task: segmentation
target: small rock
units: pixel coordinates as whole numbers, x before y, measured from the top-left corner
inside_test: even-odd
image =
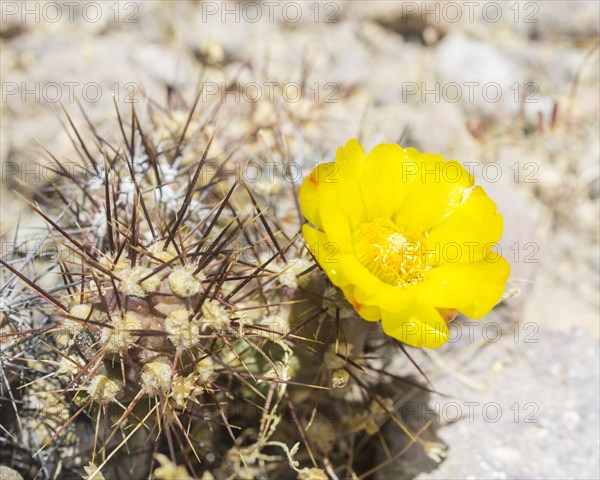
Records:
[[[452,100],[457,99],[466,111],[472,114],[478,114],[497,122],[510,120],[519,112],[519,103],[515,101],[515,91],[522,88],[527,79],[521,65],[513,57],[508,55],[495,45],[476,40],[460,34],[450,34],[440,43],[434,58],[435,72],[438,82],[433,85],[428,85],[428,89],[439,88],[441,95],[451,96]]]
[[[0,480],[23,480],[23,477],[16,471],[9,467],[5,466],[0,466]]]

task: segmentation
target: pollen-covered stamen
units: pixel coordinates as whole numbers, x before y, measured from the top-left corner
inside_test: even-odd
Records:
[[[384,218],[378,218],[369,222],[362,223],[353,234],[353,241],[354,251],[358,259],[369,271],[388,284],[402,287],[419,282],[423,278],[423,274],[427,268],[423,263],[422,245],[417,236],[404,234],[400,230],[391,220]]]

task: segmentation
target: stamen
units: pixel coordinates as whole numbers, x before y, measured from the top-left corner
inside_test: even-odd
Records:
[[[378,218],[372,221],[361,224],[353,235],[353,242],[355,253],[360,262],[375,275],[383,281],[392,285],[402,287],[421,281],[427,268],[422,261],[420,235],[409,235],[405,232],[401,232],[391,220],[384,218]]]

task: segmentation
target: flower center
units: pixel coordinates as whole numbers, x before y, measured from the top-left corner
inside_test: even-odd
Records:
[[[369,222],[362,223],[352,235],[354,250],[359,262],[363,265],[372,273],[385,282],[392,285],[402,287],[419,282],[422,278],[426,268],[422,260],[421,243],[415,239],[420,237],[401,233],[398,228],[391,220],[384,218],[378,218]]]

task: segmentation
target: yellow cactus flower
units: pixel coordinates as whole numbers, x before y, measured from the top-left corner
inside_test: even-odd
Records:
[[[367,155],[357,140],[352,140],[338,149],[335,162],[319,164],[304,181],[299,192],[300,207],[308,222],[302,230],[309,248],[333,284],[340,288],[361,317],[370,321],[381,321],[385,333],[409,345],[437,348],[449,338],[446,322],[458,311],[473,319],[483,317],[495,306],[504,291],[510,270],[507,260],[492,250],[502,235],[503,220],[494,203],[458,161],[446,161],[443,157],[392,144],[379,144]]]

